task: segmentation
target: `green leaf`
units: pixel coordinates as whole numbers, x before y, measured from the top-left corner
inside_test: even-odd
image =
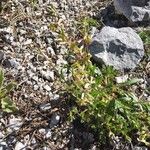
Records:
[[[140,80],[142,79],[135,78],[130,80],[129,80],[121,84],[126,85],[131,85],[135,84],[142,81]]]
[[[1,100],[1,106],[3,111],[9,113],[16,111],[18,109],[16,107],[11,100],[7,97],[6,97],[2,99]]]
[[[13,89],[16,84],[12,82],[10,83],[5,87],[7,91],[8,92],[9,92]]]
[[[115,100],[111,100],[107,105],[106,109],[106,113],[112,116],[114,115],[115,111]]]
[[[2,98],[6,96],[7,90],[3,88],[4,89],[0,89],[0,98]]]
[[[2,70],[0,72],[0,87],[2,87],[4,78],[4,74]]]
[[[146,30],[139,33],[139,34],[141,38],[145,45],[146,44],[150,44],[150,30]]]

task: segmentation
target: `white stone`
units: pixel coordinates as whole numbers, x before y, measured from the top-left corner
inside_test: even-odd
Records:
[[[39,86],[38,85],[34,85],[34,87],[33,87],[36,92],[39,88]]]
[[[9,126],[8,130],[12,131],[17,130],[21,127],[22,123],[23,123],[21,118],[16,118],[13,116],[9,118]]]
[[[22,44],[27,45],[28,45],[32,43],[32,39],[28,39]]]
[[[47,74],[47,76],[49,76],[53,82],[54,80],[54,72],[52,71],[48,71]]]
[[[53,97],[54,100],[58,100],[60,96],[58,94],[54,94]]]
[[[46,103],[48,104],[42,104],[40,105],[40,109],[44,111],[52,109],[51,108],[51,107],[50,103]]]
[[[124,76],[115,77],[117,83],[123,83],[127,81],[128,77],[128,75],[124,75]]]
[[[45,136],[47,139],[51,137],[52,135],[50,128],[49,130],[46,130],[46,135]]]
[[[51,54],[53,57],[55,54],[55,53],[52,47],[47,47],[47,52]]]
[[[57,122],[58,121],[60,120],[60,116],[57,115],[56,118]]]
[[[5,28],[5,31],[9,33],[13,33],[14,31],[13,27],[9,26],[10,27]]]
[[[49,28],[45,25],[41,27],[41,30],[44,31],[48,29]]]
[[[43,86],[43,88],[47,91],[51,91],[51,87],[47,85]]]
[[[43,77],[49,81],[54,81],[54,72],[52,71],[48,71],[50,70],[45,71],[41,70],[43,71],[40,71],[40,73],[42,76]]]
[[[36,145],[35,144],[37,143],[35,138],[32,138],[31,143],[32,144]]]
[[[15,146],[15,150],[21,150],[25,149],[26,145],[22,144],[24,143],[18,142],[17,142]]]
[[[22,34],[26,34],[27,33],[26,30],[20,29],[20,33]]]
[[[34,81],[38,82],[38,76],[33,76],[31,77]]]

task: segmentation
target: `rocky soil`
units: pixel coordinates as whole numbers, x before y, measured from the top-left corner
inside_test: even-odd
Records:
[[[129,24],[136,32],[141,30],[148,29],[150,26],[135,26],[132,24],[126,18],[118,16],[113,19],[114,11],[110,1],[90,0],[8,0],[0,2],[0,57],[1,67],[5,73],[5,82],[14,81],[18,84],[14,91],[10,93],[11,100],[15,103],[19,110],[16,114],[7,114],[1,111],[0,114],[0,150],[18,150],[25,149],[46,150],[59,150],[57,149],[68,150],[85,150],[90,149],[94,150],[99,149],[109,150],[114,149],[149,150],[145,146],[133,144],[134,143],[124,143],[119,139],[114,141],[110,148],[109,146],[99,148],[95,134],[87,128],[78,122],[70,123],[67,120],[67,114],[70,108],[66,103],[68,96],[63,90],[63,85],[60,78],[61,72],[67,79],[67,72],[63,68],[64,65],[69,63],[67,58],[68,54],[68,51],[66,47],[58,42],[58,33],[54,32],[50,30],[50,23],[56,23],[61,24],[72,33],[76,32],[74,25],[77,19],[83,16],[89,16],[102,21],[104,25],[110,25],[123,27]],[[150,101],[150,90],[146,90],[150,88],[150,56],[148,53],[149,48],[146,48],[145,55],[138,67],[129,73],[127,74],[128,78],[136,77],[140,79],[140,83],[132,88],[138,97]],[[119,82],[122,77],[118,77]]]

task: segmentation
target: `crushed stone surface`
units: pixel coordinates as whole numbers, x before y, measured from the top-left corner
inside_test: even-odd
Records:
[[[50,30],[50,24],[58,22],[61,26],[62,23],[72,34],[76,29],[74,26],[75,21],[78,17],[85,16],[94,16],[102,9],[106,6],[107,2],[96,0],[20,0],[5,0],[0,3],[0,59],[1,67],[4,71],[6,80],[5,82],[14,81],[18,84],[15,89],[10,95],[13,101],[20,110],[18,114],[7,115],[4,113],[0,112],[0,150],[12,149],[16,150],[27,149],[45,150],[70,149],[77,149],[75,144],[76,138],[75,140],[72,133],[73,125],[67,122],[67,114],[69,109],[65,104],[66,97],[63,92],[63,86],[60,79],[60,73],[67,77],[67,73],[62,70],[64,65],[69,63],[66,59],[67,53],[68,51],[65,46],[58,42],[58,33],[54,32]],[[132,76],[137,76],[140,78],[144,79],[141,85],[135,88],[135,92],[139,93],[138,90],[143,91],[150,83],[150,64],[146,63],[146,68],[144,72],[134,72]],[[85,129],[83,133],[79,132],[76,134],[80,137],[78,141],[82,146],[82,140],[89,139],[92,144],[89,149],[96,149],[92,133],[88,133]],[[146,91],[139,95],[145,97],[146,100],[150,95],[149,91]]]

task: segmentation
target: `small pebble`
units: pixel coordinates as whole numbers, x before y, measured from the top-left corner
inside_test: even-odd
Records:
[[[44,128],[40,129],[39,128],[39,133],[43,134],[44,136],[46,133],[46,129],[42,129]]]
[[[9,126],[8,130],[12,131],[17,130],[21,127],[22,123],[22,119],[20,118],[16,118],[13,116],[9,118]]]
[[[38,82],[38,76],[32,76],[31,79],[32,79],[37,82]]]
[[[123,83],[127,81],[128,77],[128,75],[124,75],[124,76],[115,77],[117,83]]]
[[[40,106],[40,109],[43,111],[50,110],[51,108],[51,104],[49,103],[45,104],[41,104]]]
[[[43,88],[47,91],[51,91],[51,87],[47,85],[43,86]]]
[[[32,39],[28,39],[22,44],[27,45],[28,45],[32,43]]]
[[[57,125],[60,121],[60,116],[56,114],[53,114],[50,121],[50,128],[51,128]]]
[[[38,85],[34,85],[33,89],[36,91],[40,88],[39,87]]]
[[[49,130],[47,131],[46,132],[46,136],[45,136],[47,139],[51,137],[52,135],[51,131]]]
[[[15,146],[15,149],[13,150],[21,150],[25,149],[26,145],[22,144],[24,143],[18,142],[17,142]]]
[[[7,143],[2,141],[2,143],[0,140],[0,150],[7,150],[8,148],[8,147]]]

